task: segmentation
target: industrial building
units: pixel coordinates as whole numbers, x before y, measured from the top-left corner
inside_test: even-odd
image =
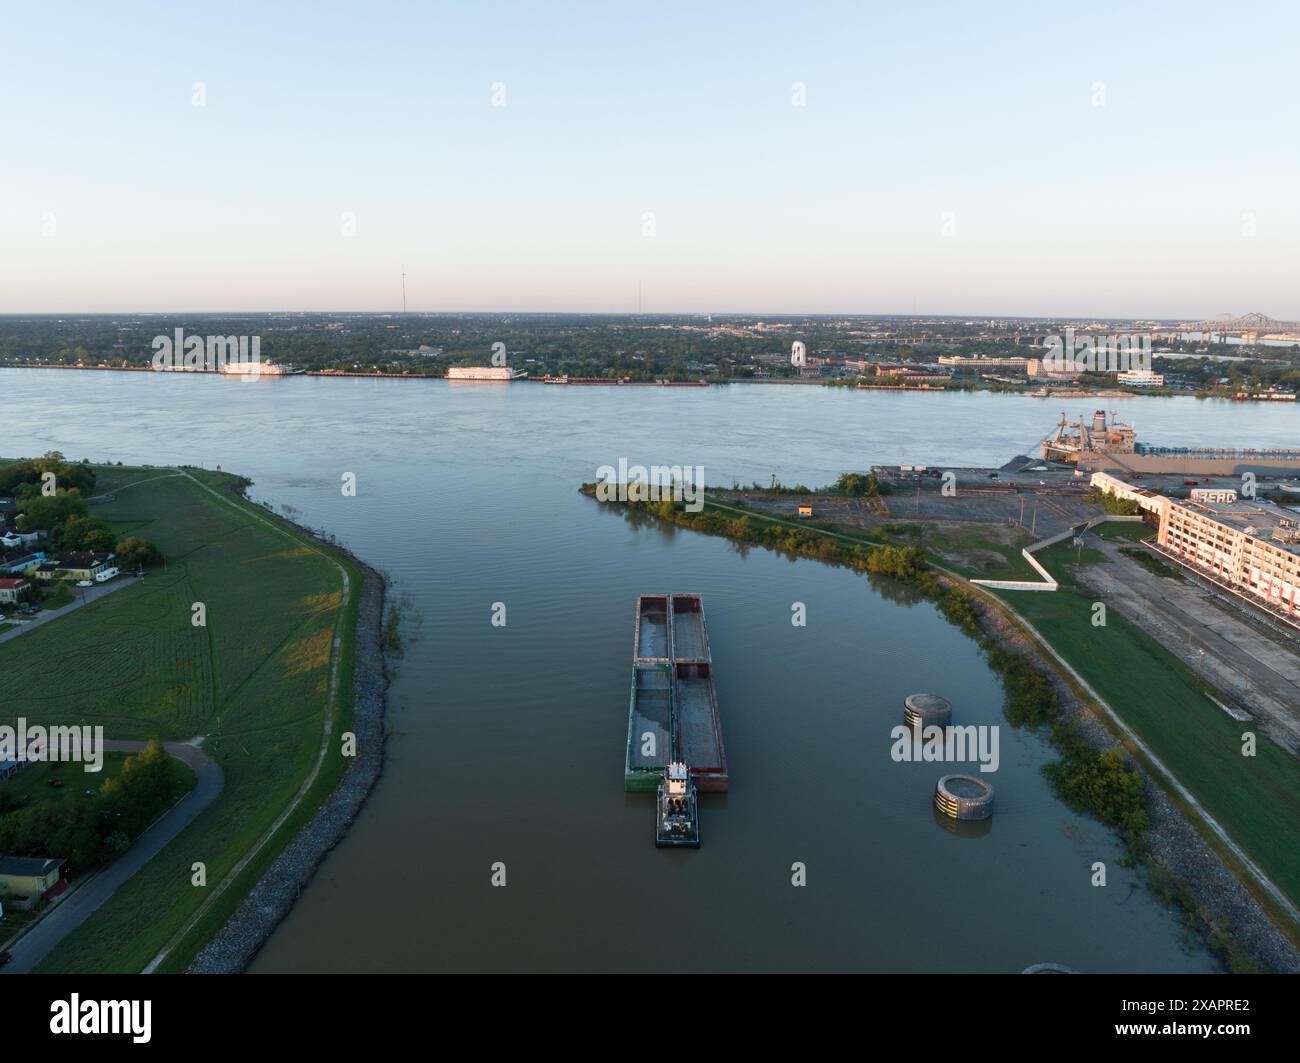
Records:
[[[1113,495],[1134,500],[1158,526],[1155,545],[1162,554],[1294,626],[1300,627],[1300,515],[1264,500],[1237,498],[1211,501],[1203,497],[1185,502],[1137,488],[1105,473],[1093,473],[1090,485]]]
[[[991,357],[947,355],[938,357],[939,364],[956,368],[972,369],[1001,368],[1027,370],[1029,359],[1022,357]]]
[[[1071,382],[1077,379],[1079,372],[1073,369],[1054,369],[1051,361],[1035,358],[1031,358],[1026,360],[1026,369],[1029,379],[1063,382]]]
[[[1117,373],[1117,383],[1137,387],[1163,387],[1165,379],[1163,374],[1144,369],[1129,369]]]

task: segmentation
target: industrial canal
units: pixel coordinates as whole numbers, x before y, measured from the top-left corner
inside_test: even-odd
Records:
[[[1057,802],[1039,770],[1052,756],[1044,741],[1005,724],[1000,685],[971,641],[905,587],[876,586],[849,571],[693,533],[580,496],[575,486],[614,461],[704,465],[708,482],[822,482],[875,462],[998,464],[1033,447],[1059,415],[1059,403],[989,395],[901,395],[806,388],[545,388],[301,377],[254,382],[163,375],[0,370],[8,396],[25,414],[5,445],[15,455],[58,449],[74,459],[221,465],[254,478],[253,497],[289,506],[296,521],[327,530],[394,580],[393,597],[406,596],[405,650],[391,688],[386,770],[363,812],[253,964],[253,971],[581,969],[1016,971],[1042,961],[1086,971],[1209,970],[1209,955],[1185,944],[1178,918],[1132,882],[1110,832]],[[708,842],[698,850],[656,850],[648,836],[654,794],[624,792],[621,761],[627,734],[629,664],[634,596],[660,587],[703,594],[731,790],[700,795]],[[977,766],[893,762],[889,735],[913,692],[930,690],[952,701],[953,723],[1001,726],[996,813],[979,833],[956,830],[933,810],[937,778]],[[1294,440],[1295,411],[1170,399],[1114,403],[1152,441],[1282,446]],[[1093,862],[1107,863],[1109,886],[1091,886]],[[345,472],[356,473],[356,497],[339,491]],[[796,602],[806,611],[806,627],[790,623]],[[505,885],[492,885],[494,865],[504,865]],[[799,864],[808,884],[791,885]]]

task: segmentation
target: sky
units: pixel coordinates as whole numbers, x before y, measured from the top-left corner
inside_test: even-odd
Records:
[[[0,1],[0,313],[402,309],[417,311],[513,311],[1045,315],[1198,319],[1251,311],[1300,320],[1300,84],[1293,50],[1300,4],[1104,3],[528,3],[20,3]]]

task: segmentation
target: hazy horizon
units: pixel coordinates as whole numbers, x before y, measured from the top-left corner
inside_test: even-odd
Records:
[[[720,310],[702,311],[680,310],[641,311],[559,309],[547,310],[477,310],[457,309],[399,310],[328,307],[324,308],[169,309],[149,310],[133,309],[22,311],[0,311],[0,318],[137,317],[223,317],[297,315],[327,316],[331,315],[408,317],[496,317],[500,316],[607,317],[658,319],[675,317],[688,318],[768,318],[774,323],[784,319],[816,318],[834,320],[874,319],[884,321],[917,321],[947,319],[957,321],[1082,321],[1151,323],[1166,325],[1212,322],[1224,314],[1217,314],[1195,321],[1190,318],[1161,318],[1150,315],[1039,313],[940,312],[925,314],[835,310],[813,311],[784,309],[760,310]],[[1282,324],[1297,323],[1265,312],[1248,311],[1232,312],[1233,317],[1259,312]]]
[[[1247,3],[1225,21],[1220,7],[1198,2],[1168,12],[1116,3],[1050,11],[1029,2],[913,9],[832,2],[813,9],[761,4],[667,5],[650,16],[596,4],[480,4],[434,11],[409,3],[286,5],[272,9],[241,3],[174,9],[139,3],[98,11],[58,2],[5,14],[10,49],[0,73],[0,115],[6,134],[0,170],[0,313],[391,312],[408,311],[438,313],[569,313],[1114,318],[1194,321],[1258,310],[1278,320],[1299,320],[1300,208],[1295,199],[1297,89],[1289,63],[1274,61],[1260,42],[1292,38],[1300,13],[1279,3]]]

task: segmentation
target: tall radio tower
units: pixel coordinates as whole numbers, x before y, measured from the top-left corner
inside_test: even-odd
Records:
[[[407,309],[406,298],[406,272],[403,265],[401,276],[402,292],[402,309],[404,315]]]

